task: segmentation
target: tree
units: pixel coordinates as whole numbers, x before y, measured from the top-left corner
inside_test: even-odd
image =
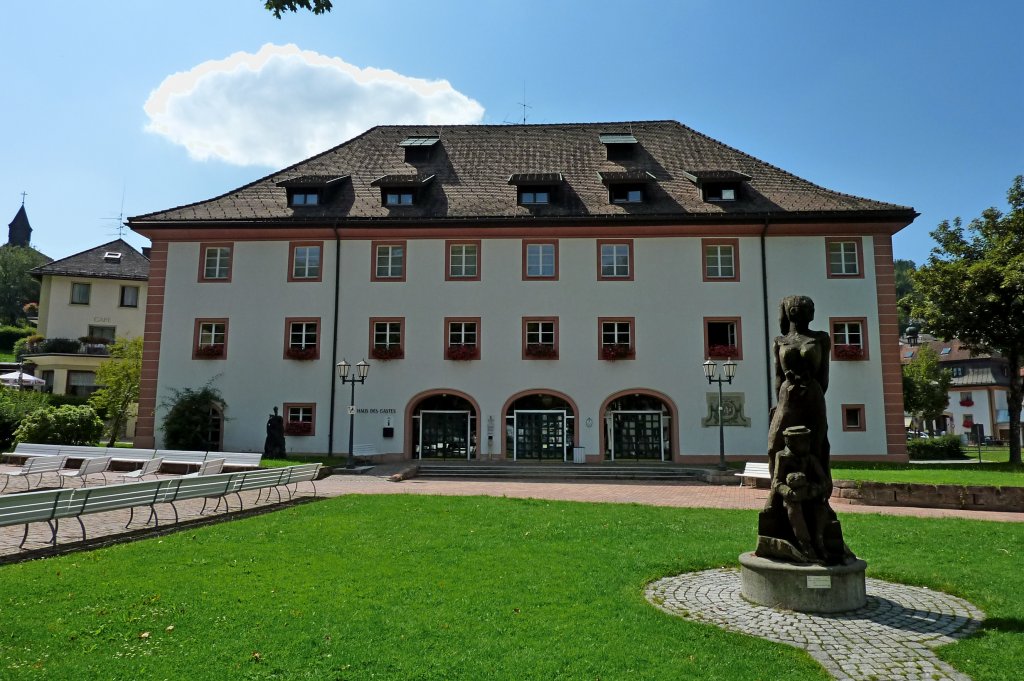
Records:
[[[942,417],[949,401],[948,391],[952,376],[950,371],[941,368],[939,354],[929,346],[921,346],[917,351],[912,361],[903,367],[904,410],[919,420],[926,422],[929,433],[933,432],[932,424]]]
[[[96,372],[96,383],[102,387],[90,396],[89,403],[98,411],[107,413],[108,447],[113,447],[134,403],[138,401],[141,372],[143,342],[141,337],[119,339],[108,347],[111,359],[100,364]]]
[[[296,12],[300,9],[305,9],[313,12],[314,15],[319,15],[325,13],[330,12],[332,8],[332,0],[265,0],[265,9],[273,13],[276,18],[280,19],[284,11]]]
[[[901,334],[905,333],[906,329],[912,322],[910,316],[910,297],[913,291],[913,282],[912,275],[916,268],[915,262],[909,260],[900,259],[894,261],[895,284],[898,306],[898,321]]]
[[[214,429],[214,418],[223,411],[226,406],[219,391],[208,384],[199,389],[186,388],[181,390],[171,389],[171,398],[162,404],[168,411],[163,421],[164,443],[167,448],[196,451],[209,451],[217,449],[218,443],[211,441],[211,434]]]
[[[1008,361],[1009,375],[1008,391],[1010,463],[1021,464],[1021,434],[1020,421],[1022,402],[1021,362],[1024,357],[1024,176],[1017,176],[1007,194],[1010,210],[1006,214],[995,208],[988,208],[965,229],[959,218],[941,223],[931,234],[937,243],[927,262],[913,274],[912,315],[925,321],[929,332],[946,340],[956,338],[973,353],[998,351]]]
[[[26,318],[24,307],[28,302],[38,302],[41,283],[27,272],[31,269],[49,261],[45,256],[31,248],[11,245],[5,245],[0,248],[0,323],[13,324]]]

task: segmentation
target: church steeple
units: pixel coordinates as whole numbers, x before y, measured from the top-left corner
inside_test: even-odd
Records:
[[[30,243],[32,228],[27,217],[24,204],[24,193],[23,196],[23,202],[17,213],[11,223],[9,223],[9,230],[8,245],[28,247]]]

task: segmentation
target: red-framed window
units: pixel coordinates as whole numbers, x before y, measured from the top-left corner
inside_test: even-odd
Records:
[[[826,251],[826,272],[828,278],[864,278],[864,265],[861,239],[856,237],[826,237],[825,241]]]
[[[445,359],[462,361],[480,359],[481,326],[479,317],[453,317],[445,319]]]
[[[288,282],[322,282],[323,270],[323,241],[303,242],[290,242],[289,249]]]
[[[704,282],[740,282],[739,242],[738,238],[707,238],[701,240],[702,252],[702,276]]]
[[[829,322],[832,346],[832,360],[837,361],[861,361],[869,359],[867,336],[867,323],[865,317],[830,317]]]
[[[558,359],[559,346],[558,341],[558,317],[522,317],[522,360],[551,360]]]
[[[633,240],[597,240],[597,276],[599,280],[621,280],[630,281],[634,280]]]
[[[865,406],[862,404],[841,404],[842,416],[842,425],[843,431],[866,431],[865,412]]]
[[[481,277],[481,240],[447,240],[445,244],[445,281],[479,281]]]
[[[635,360],[636,352],[635,317],[603,317],[598,319],[598,357],[602,360]]]
[[[284,359],[311,360],[319,359],[321,321],[319,317],[288,317],[285,321]]]
[[[194,323],[194,333],[192,353],[192,359],[226,359],[228,343],[228,318],[197,318]]]
[[[285,434],[289,436],[315,436],[316,422],[316,403],[284,403],[284,424]]]
[[[703,317],[704,339],[704,352],[706,358],[715,359],[728,359],[743,360],[742,335],[741,317],[723,317]]]
[[[230,283],[232,278],[233,262],[233,243],[200,243],[200,251],[198,277],[198,282],[225,283]]]
[[[405,321],[403,317],[376,317],[369,320],[369,355],[375,359],[383,361],[395,360],[404,358],[404,339]]]
[[[371,246],[371,281],[385,282],[390,281],[406,281],[407,267],[407,243],[403,241],[372,241]]]
[[[522,280],[559,280],[559,240],[522,240]]]

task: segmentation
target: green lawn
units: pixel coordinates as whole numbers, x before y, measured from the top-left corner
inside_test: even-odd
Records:
[[[662,576],[736,563],[738,553],[753,547],[756,513],[469,497],[348,496],[125,545],[0,568],[0,679],[614,679],[823,680],[829,678],[813,660],[798,650],[667,616],[643,600],[643,585]],[[869,562],[869,575],[940,589],[971,599],[992,618],[976,637],[944,649],[942,655],[977,681],[1019,679],[1024,665],[1024,590],[1016,588],[1023,551],[1021,525],[844,514],[847,542]]]
[[[1008,486],[1024,486],[1024,467],[1006,464],[984,463],[948,464],[909,464],[842,462],[834,462],[831,468],[834,479],[911,483]]]
[[[15,356],[13,352],[9,353],[4,352],[0,351],[0,362],[16,362]]]

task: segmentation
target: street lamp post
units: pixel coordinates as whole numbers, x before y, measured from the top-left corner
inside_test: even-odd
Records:
[[[365,359],[356,364],[356,374],[349,376],[351,366],[344,358],[337,366],[338,374],[343,384],[350,383],[351,387],[349,415],[348,459],[346,469],[355,469],[354,452],[354,440],[355,392],[355,384],[365,382],[370,366]]]
[[[737,367],[736,363],[730,357],[723,365],[725,377],[721,378],[716,377],[717,369],[717,363],[710,359],[702,363],[704,374],[710,384],[714,383],[718,384],[719,397],[718,406],[718,420],[720,439],[720,451],[719,470],[723,471],[727,470],[725,458],[724,437],[723,406],[723,393],[722,384],[727,383],[731,384]]]

